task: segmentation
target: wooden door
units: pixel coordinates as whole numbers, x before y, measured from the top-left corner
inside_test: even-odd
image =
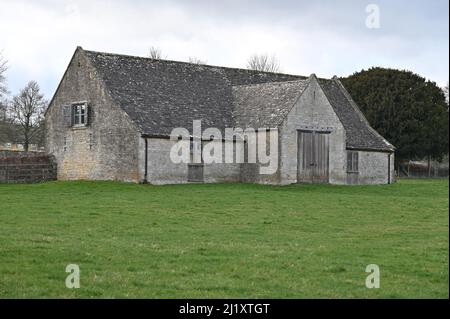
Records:
[[[188,182],[204,182],[204,167],[203,163],[199,164],[188,164]]]
[[[317,131],[310,132],[300,131],[298,134],[298,165],[297,174],[298,182],[309,183],[328,183],[329,159],[329,132],[315,132]]]

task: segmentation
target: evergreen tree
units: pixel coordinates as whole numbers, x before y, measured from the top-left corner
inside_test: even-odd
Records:
[[[434,82],[429,81],[422,77],[409,71],[381,68],[377,67],[361,71],[341,80],[373,127],[396,147],[396,159],[400,161],[410,159],[421,159],[427,157],[431,159],[441,160],[444,155],[448,153],[448,108],[444,91]]]

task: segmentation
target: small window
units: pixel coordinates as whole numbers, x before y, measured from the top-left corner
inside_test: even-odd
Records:
[[[87,104],[85,103],[78,103],[72,105],[72,115],[73,117],[72,122],[74,126],[86,126],[87,124],[88,116],[87,112],[88,112]]]
[[[348,151],[347,156],[347,172],[352,173],[358,173],[359,169],[359,159],[358,152],[356,151]]]

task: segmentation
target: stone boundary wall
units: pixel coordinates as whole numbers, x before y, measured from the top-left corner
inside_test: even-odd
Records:
[[[0,183],[30,183],[47,181],[52,180],[56,180],[57,176],[56,164],[53,157],[41,152],[28,152],[6,151],[0,151]]]

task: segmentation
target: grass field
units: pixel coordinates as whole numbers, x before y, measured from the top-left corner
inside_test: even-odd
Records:
[[[203,298],[403,298],[448,298],[449,214],[448,180],[403,180],[393,185],[367,186],[296,185],[282,187],[242,184],[154,186],[104,182],[56,182],[28,185],[0,185],[0,297],[54,297],[71,298],[76,297]],[[368,290],[365,285],[365,266],[378,263],[381,273],[381,288]],[[66,264],[77,263],[81,270],[81,289],[65,288]]]

